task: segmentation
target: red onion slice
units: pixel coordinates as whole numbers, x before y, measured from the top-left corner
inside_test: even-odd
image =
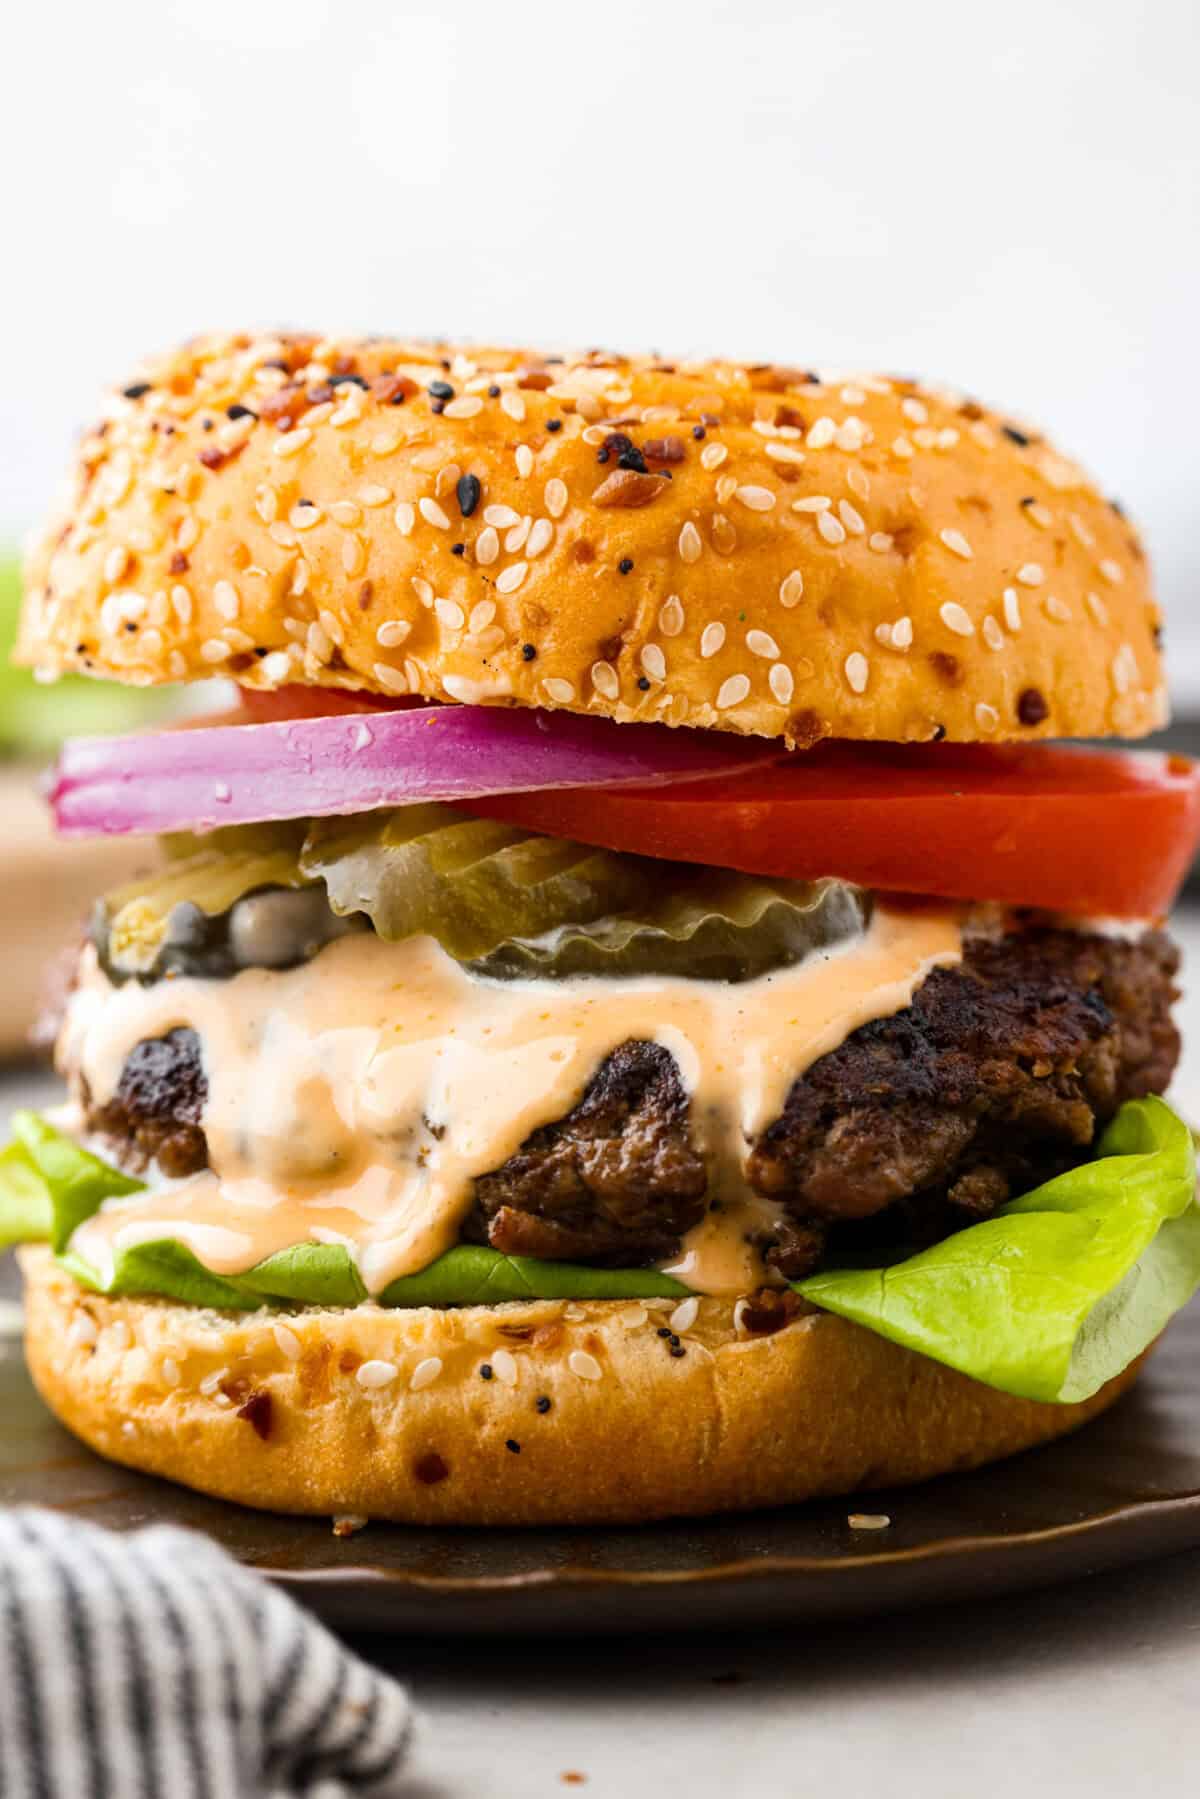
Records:
[[[418,802],[567,787],[655,785],[727,774],[779,755],[778,744],[727,734],[649,724],[622,725],[568,713],[464,706],[407,709],[67,741],[61,753],[48,794],[57,827],[65,835],[156,833],[324,815],[341,815]]]

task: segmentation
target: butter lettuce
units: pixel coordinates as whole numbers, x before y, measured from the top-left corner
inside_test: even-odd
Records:
[[[795,1284],[807,1300],[996,1388],[1033,1399],[1066,1404],[1087,1397],[1130,1364],[1200,1286],[1200,1209],[1195,1200],[1196,1164],[1191,1132],[1162,1101],[1150,1099],[1127,1104],[1104,1133],[1093,1159],[1004,1207],[997,1216],[891,1266],[827,1271]],[[111,1293],[156,1295],[209,1308],[244,1309],[273,1302],[344,1307],[368,1297],[346,1248],[312,1243],[292,1246],[237,1277],[212,1274],[177,1240],[144,1243],[119,1253],[106,1281],[71,1248],[72,1233],[107,1200],[140,1190],[141,1185],[89,1153],[36,1114],[16,1114],[12,1142],[0,1155],[0,1247],[16,1241],[48,1241],[68,1271],[87,1288]],[[656,1270],[609,1270],[505,1256],[485,1246],[459,1245],[416,1274],[396,1280],[380,1295],[383,1305],[447,1307],[517,1300],[682,1297],[687,1287]]]
[[[1196,1207],[1196,1154],[1190,1131],[1160,1099],[1127,1103],[1101,1137],[1095,1158],[1006,1205],[994,1218],[954,1234],[915,1256],[884,1268],[823,1271],[795,1285],[809,1301],[991,1386],[1034,1400],[1067,1403],[1088,1398],[1139,1355],[1200,1286],[1200,1208]]]

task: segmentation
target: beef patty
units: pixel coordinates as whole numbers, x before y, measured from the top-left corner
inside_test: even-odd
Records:
[[[751,1146],[747,1173],[753,1189],[782,1206],[784,1223],[762,1247],[782,1273],[793,1279],[817,1267],[829,1246],[866,1241],[928,1242],[993,1213],[1006,1199],[1077,1163],[1121,1102],[1166,1088],[1178,1055],[1179,1037],[1169,1015],[1179,954],[1165,935],[1154,931],[1135,942],[1038,927],[967,944],[961,966],[933,970],[904,1011],[861,1027],[793,1084],[781,1114]],[[598,1068],[580,1101],[566,1116],[535,1131],[504,1164],[478,1180],[463,1235],[509,1253],[628,1266],[665,1259],[710,1203],[705,1165],[689,1134],[688,1101],[672,1056],[654,1042],[629,1041],[616,1048]],[[168,1174],[183,1174],[205,1166],[207,1150],[200,1124],[205,1088],[197,1038],[186,1028],[136,1046],[111,1102],[90,1112],[90,1127],[118,1143],[125,1166],[156,1156]]]

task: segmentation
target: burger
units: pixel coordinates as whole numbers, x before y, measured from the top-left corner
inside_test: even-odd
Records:
[[[144,873],[99,899],[64,1002],[57,1055],[70,1097],[51,1115],[18,1114],[0,1169],[0,1230],[24,1248],[28,1366],[51,1410],[102,1455],[227,1499],[288,1512],[472,1525],[632,1521],[785,1503],[965,1470],[1070,1432],[1118,1399],[1200,1277],[1192,1135],[1162,1099],[1176,1061],[1175,949],[1161,925],[1200,836],[1197,773],[1178,758],[1063,742],[1146,735],[1166,718],[1157,611],[1140,542],[1124,513],[1033,429],[962,395],[896,378],[828,378],[790,367],[247,333],[202,339],[142,367],[83,440],[69,500],[31,556],[18,656],[49,680],[69,671],[143,687],[224,677],[232,709],[186,728],[68,742],[49,791],[59,831],[144,837]]]

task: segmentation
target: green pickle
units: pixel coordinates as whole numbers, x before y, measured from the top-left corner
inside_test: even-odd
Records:
[[[749,980],[861,932],[867,922],[868,895],[837,881],[795,883],[625,854],[533,834],[440,805],[424,804],[386,812],[168,841],[166,867],[103,901],[93,932],[105,966],[114,977],[152,979],[168,971],[220,976],[250,965],[291,966],[348,929],[372,929],[387,942],[427,933],[475,974],[497,980],[607,976],[673,975],[724,981]],[[300,896],[276,910],[291,947],[277,957],[247,925],[246,901],[290,889]]]

